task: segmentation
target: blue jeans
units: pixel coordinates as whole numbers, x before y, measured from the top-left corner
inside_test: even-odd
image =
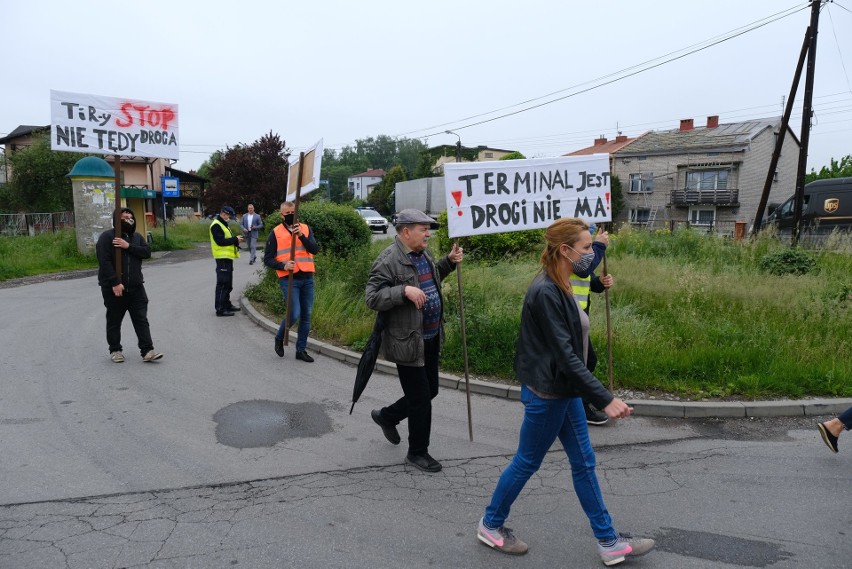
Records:
[[[838,419],[843,423],[847,430],[852,430],[852,407],[848,409],[840,415],[839,415]]]
[[[311,327],[311,315],[314,298],[314,280],[311,276],[307,278],[293,278],[292,290],[293,294],[289,323],[286,322],[286,315],[280,324],[276,338],[281,340],[294,322],[299,321],[296,347],[296,352],[306,351],[308,337]],[[287,301],[288,277],[278,278],[279,285],[286,305]]]
[[[618,536],[603,500],[595,471],[595,455],[590,442],[582,399],[578,397],[565,399],[541,399],[524,384],[521,391],[521,400],[526,407],[520,433],[519,447],[511,463],[502,473],[489,505],[485,511],[484,522],[491,527],[501,527],[509,514],[509,510],[528,480],[539,468],[547,452],[558,437],[568,457],[571,468],[574,490],[589,521],[595,537],[601,541],[614,539]]]

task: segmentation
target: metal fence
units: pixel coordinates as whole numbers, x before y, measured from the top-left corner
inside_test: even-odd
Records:
[[[39,213],[0,214],[0,235],[10,236],[23,235],[33,236],[39,234],[53,232],[63,229],[74,227],[74,212],[69,210],[64,212]]]

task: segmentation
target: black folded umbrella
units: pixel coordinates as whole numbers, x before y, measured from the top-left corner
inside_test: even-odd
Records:
[[[354,404],[358,401],[366,386],[374,370],[381,346],[382,340],[381,336],[384,329],[384,323],[380,313],[377,313],[376,319],[373,330],[365,346],[357,368],[352,398],[352,405],[350,409],[350,415],[354,408]]]

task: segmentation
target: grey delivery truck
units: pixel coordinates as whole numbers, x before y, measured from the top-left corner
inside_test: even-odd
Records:
[[[802,235],[826,235],[830,233],[836,228],[842,231],[852,231],[852,177],[845,178],[823,179],[817,180],[805,185],[801,224]],[[794,196],[792,196],[772,212],[767,219],[767,223],[776,226],[780,235],[788,235],[792,233],[794,218]]]

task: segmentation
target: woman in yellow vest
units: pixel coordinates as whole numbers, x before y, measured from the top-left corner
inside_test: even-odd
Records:
[[[314,298],[314,256],[318,251],[318,245],[308,225],[303,223],[294,224],[295,206],[294,202],[283,202],[280,207],[282,223],[276,226],[267,239],[264,252],[264,265],[276,270],[280,287],[286,306],[290,272],[293,272],[292,289],[292,297],[289,315],[289,323],[287,315],[282,321],[275,337],[274,350],[279,357],[284,357],[283,340],[291,325],[299,321],[295,358],[309,363],[315,361],[306,351],[308,335],[310,331],[312,306]]]
[[[225,205],[218,216],[214,219],[210,226],[210,240],[212,253],[216,264],[216,270],[217,280],[215,296],[215,305],[216,315],[220,317],[232,316],[241,309],[231,304],[230,295],[233,288],[233,259],[239,258],[239,245],[243,240],[242,236],[234,236],[228,224],[229,220],[235,216],[235,211],[232,207]]]

